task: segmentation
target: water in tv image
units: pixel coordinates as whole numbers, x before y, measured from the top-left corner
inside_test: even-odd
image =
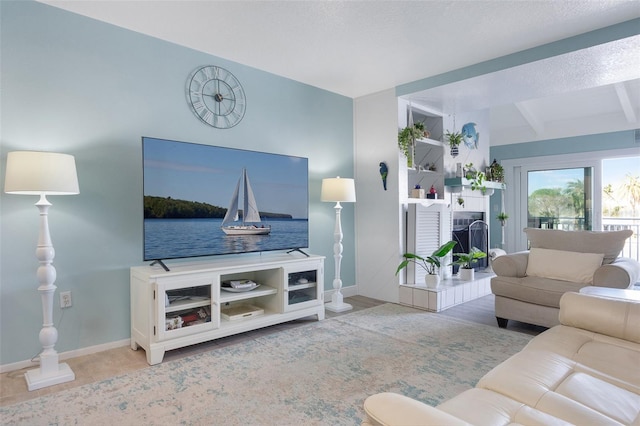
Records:
[[[143,137],[144,260],[153,260],[265,251],[308,248],[308,162],[307,158]]]

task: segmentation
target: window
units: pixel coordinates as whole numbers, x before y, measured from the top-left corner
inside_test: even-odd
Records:
[[[533,171],[528,171],[527,182],[528,191],[527,204],[527,227],[569,230],[593,230],[593,167],[584,168],[558,169],[552,169]]]
[[[637,149],[627,149],[508,160],[501,162],[505,170],[506,189],[504,193],[504,210],[510,217],[506,230],[504,248],[509,252],[527,250],[528,243],[522,229],[528,227],[574,230],[600,230],[632,229],[635,233],[628,241],[621,255],[640,260],[640,242],[638,236],[640,232],[640,159]]]
[[[613,230],[630,229],[634,231],[634,235],[627,241],[621,256],[633,258],[640,261],[640,156],[627,157],[606,159],[602,160],[602,224],[603,230]]]

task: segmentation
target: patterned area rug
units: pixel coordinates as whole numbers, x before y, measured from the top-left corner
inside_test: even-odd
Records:
[[[209,352],[157,365],[132,373],[1,408],[0,417],[3,424],[35,425],[55,424],[60,425],[172,425],[176,424],[215,425],[358,425],[364,417],[363,402],[367,396],[384,391],[399,392],[434,406],[473,386],[487,371],[521,349],[532,336],[498,328],[476,324],[393,304],[380,306],[264,336],[254,340],[213,350]]]

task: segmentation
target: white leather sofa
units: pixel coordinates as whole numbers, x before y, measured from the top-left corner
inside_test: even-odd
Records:
[[[367,416],[362,425],[536,425],[640,425],[640,301],[623,300],[569,292],[563,295],[560,302],[560,324],[538,335],[521,351],[487,373],[476,386],[435,407],[398,394],[384,393],[374,395],[365,399],[364,408]]]

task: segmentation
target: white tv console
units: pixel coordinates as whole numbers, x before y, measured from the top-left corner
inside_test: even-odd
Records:
[[[130,271],[131,313],[131,349],[136,350],[140,347],[145,349],[148,364],[153,365],[161,362],[166,351],[313,315],[317,315],[318,320],[324,320],[324,257],[312,255],[307,257],[295,254],[260,255],[191,263],[181,263],[169,265],[171,270],[167,272],[160,266],[146,266],[132,267]],[[247,279],[261,285],[251,291],[233,292],[221,289],[224,282]]]

